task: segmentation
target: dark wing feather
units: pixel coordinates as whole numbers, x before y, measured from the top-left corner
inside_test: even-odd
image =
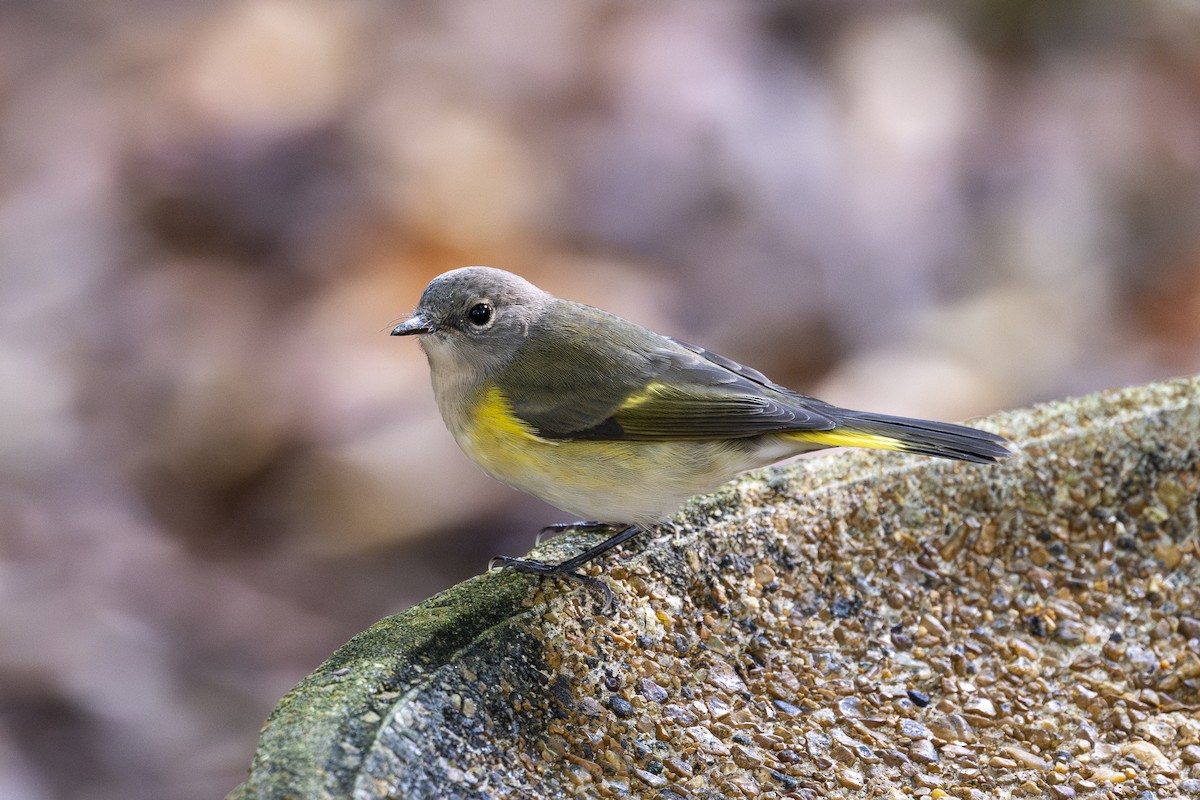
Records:
[[[836,418],[824,412],[833,408],[787,391],[755,371],[703,349],[663,337],[634,324],[592,308],[573,304],[572,314],[556,315],[562,321],[552,337],[533,333],[499,381],[517,416],[532,426],[542,437],[555,439],[628,440],[651,441],[705,440],[748,437],[788,430],[830,430],[836,426]]]
[[[609,438],[612,430],[619,430],[621,439],[649,441],[706,440],[751,437],[775,432],[803,430],[829,430],[836,426],[832,420],[812,413],[803,408],[760,393],[745,393],[736,386],[681,385],[673,381],[669,372],[665,382],[652,384],[644,393],[631,397],[627,404],[615,410],[604,427],[581,433],[580,438]]]
[[[668,339],[671,346],[667,352],[669,366],[640,392],[632,394],[609,418],[622,432],[621,438],[649,441],[718,439],[751,437],[780,431],[829,430],[836,426],[836,420],[820,411],[819,404],[809,405],[806,399],[778,387],[756,371],[705,349]]]

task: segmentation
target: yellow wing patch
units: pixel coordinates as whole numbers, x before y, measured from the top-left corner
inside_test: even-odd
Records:
[[[640,390],[628,396],[620,405],[616,413],[632,410],[652,401],[673,393],[680,394],[679,390],[659,381],[650,381]]]

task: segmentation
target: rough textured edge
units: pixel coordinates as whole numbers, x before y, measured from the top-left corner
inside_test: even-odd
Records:
[[[1089,436],[1097,429],[1123,426],[1135,419],[1168,414],[1200,400],[1200,376],[1177,378],[1155,383],[1106,390],[1074,398],[1049,402],[1024,409],[1003,412],[975,420],[968,424],[1009,437],[1022,448],[1031,448],[1043,440],[1070,440]],[[944,470],[948,463],[917,456],[859,450],[842,453],[838,459],[829,459],[823,454],[798,464],[762,470],[748,474],[708,496],[694,500],[682,513],[686,519],[702,523],[705,518],[703,511],[712,508],[736,507],[740,504],[771,497],[783,492],[809,502],[819,493],[835,492],[848,485],[877,480],[883,475]]]
[[[520,610],[519,603],[529,594],[531,581],[521,579],[500,581],[486,574],[458,585],[405,612],[385,618],[349,641],[284,697],[266,721],[247,782],[231,793],[230,798],[289,797],[323,798],[349,796],[362,759],[379,733],[380,721],[395,710],[399,700],[420,689],[429,674]]]
[[[329,660],[284,697],[267,722],[247,781],[229,796],[236,799],[276,797],[349,797],[361,772],[363,756],[407,698],[418,694],[438,669],[453,662],[455,655],[487,636],[489,631],[530,610],[523,605],[533,582],[524,576],[492,573],[467,581],[401,614],[384,619],[340,648]],[[708,519],[769,503],[784,493],[804,504],[821,503],[821,497],[885,475],[938,469],[938,461],[856,452],[834,462],[814,462],[755,473],[734,482],[716,494],[695,500],[680,516],[684,536],[702,536]],[[1111,428],[1149,417],[1160,417],[1196,401],[1200,387],[1200,378],[1186,378],[1090,395],[990,417],[978,424],[1026,443],[1036,440],[1069,440],[1087,437],[1096,427]],[[583,536],[566,536],[538,548],[543,557],[554,558],[559,550],[579,548]]]

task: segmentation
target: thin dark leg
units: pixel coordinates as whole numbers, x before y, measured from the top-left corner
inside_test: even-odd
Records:
[[[571,558],[556,564],[551,564],[537,560],[498,556],[491,560],[489,568],[496,566],[513,569],[517,571],[544,576],[562,576],[590,586],[597,586],[605,595],[604,613],[608,613],[612,610],[615,600],[612,590],[602,580],[574,571],[579,567],[619,545],[641,532],[641,528],[635,525],[617,526],[604,523],[590,522],[564,525],[560,528],[573,528],[580,527],[593,530],[612,529],[616,531],[613,535],[591,548]],[[557,529],[561,526],[549,526],[549,528]]]

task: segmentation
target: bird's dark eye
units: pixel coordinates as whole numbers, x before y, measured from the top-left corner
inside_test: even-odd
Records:
[[[488,303],[482,302],[474,305],[467,311],[467,317],[473,325],[480,327],[487,325],[491,321],[493,314],[493,307]]]

